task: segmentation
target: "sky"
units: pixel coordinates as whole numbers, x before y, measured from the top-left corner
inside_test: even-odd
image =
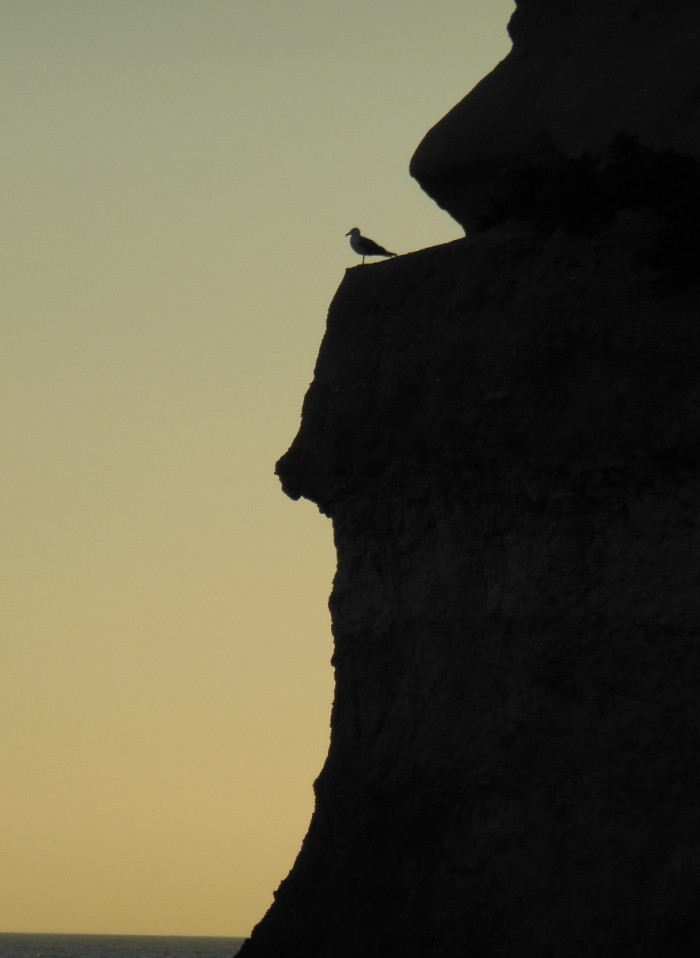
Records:
[[[266,911],[299,850],[313,810],[312,784],[327,755],[333,686],[331,633],[327,605],[335,563],[331,525],[312,504],[283,497],[273,466],[293,440],[325,325],[327,307],[346,269],[359,263],[344,234],[354,226],[398,254],[456,239],[462,231],[408,176],[409,159],[425,133],[508,53],[512,0],[15,0],[0,0],[0,70],[2,249],[0,260],[0,432],[3,447],[0,576],[0,931],[246,936]]]

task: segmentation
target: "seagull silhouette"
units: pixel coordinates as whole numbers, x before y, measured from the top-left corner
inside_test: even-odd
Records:
[[[354,227],[345,235],[350,237],[350,245],[355,252],[361,255],[363,265],[366,256],[380,256],[393,257],[398,254],[390,252],[372,240],[362,236],[359,228]]]

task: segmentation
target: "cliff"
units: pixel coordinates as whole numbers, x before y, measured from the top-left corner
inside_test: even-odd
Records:
[[[352,955],[459,958],[673,958],[700,950],[700,582],[700,350],[698,249],[682,211],[697,215],[698,175],[692,159],[649,148],[642,139],[610,159],[569,169],[555,191],[540,190],[506,222],[459,241],[347,272],[333,302],[297,438],[277,467],[286,494],[311,499],[333,522],[339,564],[331,597],[336,685],[329,756],[315,785],[316,810],[298,859],[240,958],[348,958]],[[546,15],[551,4],[522,1],[519,12]],[[659,171],[678,170],[673,189],[658,189]],[[463,209],[473,212],[469,189],[462,194]]]
[[[425,190],[469,231],[492,225],[507,215],[512,175],[526,163],[551,170],[564,160],[587,152],[599,156],[618,134],[636,135],[646,146],[700,157],[700,6],[689,0],[521,0],[508,28],[514,43],[510,55],[424,137],[411,162],[411,172]]]

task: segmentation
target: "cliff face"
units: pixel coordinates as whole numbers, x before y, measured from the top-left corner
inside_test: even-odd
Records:
[[[333,301],[299,435],[277,467],[286,494],[313,500],[333,522],[339,562],[331,599],[336,685],[329,756],[316,784],[316,810],[298,859],[240,958],[355,958],[359,955],[410,958],[670,958],[700,953],[700,346],[696,249],[684,257],[676,242],[679,196],[610,200],[609,187],[621,181],[619,167],[593,184],[606,195],[605,215],[574,230],[536,214],[454,243],[348,271]],[[549,18],[554,4],[520,4]],[[558,6],[563,18],[584,5],[572,2]],[[636,177],[639,153],[623,179]]]
[[[657,299],[649,294],[649,272],[636,266],[636,252],[648,244],[649,219],[638,213],[596,238],[492,234],[348,272],[333,304],[299,436],[278,467],[286,492],[314,500],[334,522],[339,564],[331,600],[337,681],[329,758],[316,786],[316,813],[297,863],[243,955],[368,955],[589,956],[671,956],[700,943],[700,737],[699,556],[700,332],[695,291]]]

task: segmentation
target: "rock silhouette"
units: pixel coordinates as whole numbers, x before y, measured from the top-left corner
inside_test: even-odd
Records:
[[[600,155],[618,134],[636,135],[645,146],[700,157],[700,7],[691,0],[588,0],[520,0],[509,26],[513,47],[511,53],[428,133],[412,157],[411,173],[429,194],[469,230],[488,227],[507,210],[511,175],[525,164],[552,170],[565,159],[587,154]]]
[[[649,93],[649,114],[620,92],[609,126],[591,121],[575,143],[559,142],[553,167],[535,155],[530,118],[516,124],[518,88],[542,79],[542,104],[564,100],[572,65],[587,57],[586,86],[606,90],[612,81],[606,57],[590,57],[590,40],[610,17],[601,3],[521,0],[511,27],[516,44],[506,66],[458,107],[458,139],[438,128],[418,165],[428,191],[476,232],[470,238],[400,257],[388,270],[348,270],[333,302],[298,435],[276,468],[286,494],[312,500],[333,522],[339,562],[331,598],[336,682],[329,756],[315,785],[316,807],[302,850],[270,909],[240,953],[241,958],[355,958],[359,955],[410,958],[670,958],[697,954],[700,944],[700,333],[697,255],[684,255],[683,211],[697,196],[696,114],[686,109],[661,142],[647,136],[662,127],[659,101]],[[639,43],[626,43],[627,31],[641,31],[663,60],[654,64],[655,77],[673,68],[695,15],[694,3],[622,3],[613,19],[622,87],[638,67]],[[484,124],[487,90],[500,98],[499,129]],[[476,187],[466,182],[474,161],[466,148],[491,159]],[[541,77],[531,56],[549,49]],[[555,79],[564,41],[568,58]]]

